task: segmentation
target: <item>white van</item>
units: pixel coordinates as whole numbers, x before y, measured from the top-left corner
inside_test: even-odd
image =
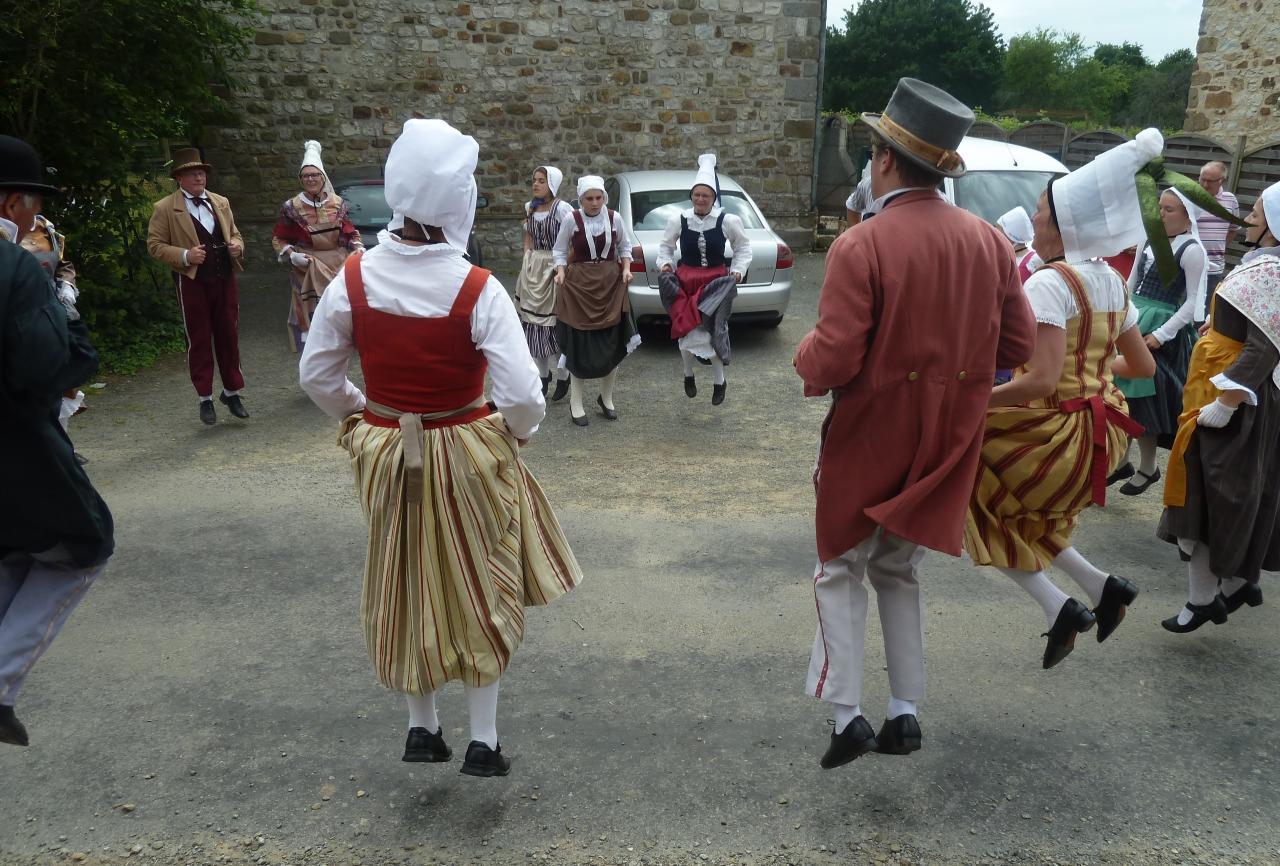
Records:
[[[966,174],[958,179],[945,178],[943,190],[948,200],[994,224],[1000,216],[1015,207],[1022,206],[1029,216],[1034,216],[1040,194],[1044,192],[1051,178],[1067,173],[1068,169],[1056,158],[1036,150],[1006,142],[970,137],[965,137],[958,150],[966,166]]]

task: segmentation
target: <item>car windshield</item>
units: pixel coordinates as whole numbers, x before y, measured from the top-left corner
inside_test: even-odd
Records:
[[[954,180],[955,204],[994,224],[1003,214],[1020,205],[1032,216],[1036,211],[1039,195],[1045,191],[1048,181],[1058,173],[1029,171],[996,171],[974,170]]]
[[[348,215],[352,223],[359,226],[384,226],[392,219],[392,212],[386,202],[384,195],[384,185],[379,184],[357,184],[343,187],[337,192],[348,205]]]
[[[631,192],[630,196],[634,229],[638,231],[660,231],[665,229],[670,219],[691,206],[688,190],[647,190]],[[741,217],[745,229],[757,229],[764,227],[752,204],[738,191],[722,190],[721,197],[724,211]]]

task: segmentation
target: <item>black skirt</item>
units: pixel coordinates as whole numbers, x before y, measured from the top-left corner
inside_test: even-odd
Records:
[[[638,334],[630,312],[624,311],[617,325],[598,330],[577,330],[560,321],[555,325],[555,340],[565,357],[565,366],[572,375],[580,379],[599,379],[609,374],[620,364],[632,347],[631,342]]]
[[[1178,420],[1182,410],[1182,396],[1195,339],[1191,330],[1184,328],[1171,340],[1152,352],[1156,365],[1156,371],[1154,375],[1155,395],[1148,397],[1136,397],[1127,399],[1130,417],[1145,428],[1144,436],[1156,436],[1158,446],[1167,449],[1172,447],[1178,428]]]

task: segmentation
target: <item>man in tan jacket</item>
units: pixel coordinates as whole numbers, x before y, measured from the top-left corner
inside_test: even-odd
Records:
[[[148,231],[148,253],[173,271],[189,347],[188,352],[189,373],[200,401],[200,420],[209,426],[217,422],[212,396],[215,352],[223,388],[219,398],[236,418],[249,418],[239,393],[244,386],[238,346],[238,288],[235,272],[242,269],[243,243],[227,198],[207,191],[207,176],[212,167],[201,160],[197,148],[182,148],[174,153],[172,174],[180,189],[155,204]]]

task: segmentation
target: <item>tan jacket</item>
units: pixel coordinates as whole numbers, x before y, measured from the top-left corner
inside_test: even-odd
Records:
[[[150,255],[173,270],[190,278],[195,278],[197,265],[183,265],[183,252],[198,245],[199,241],[190,215],[186,207],[183,194],[180,189],[155,204],[148,228],[148,250]],[[239,242],[243,251],[244,241],[235,223],[228,198],[206,191],[207,196],[214,206],[215,216],[226,240]],[[231,256],[235,270],[243,270],[241,257]]]

